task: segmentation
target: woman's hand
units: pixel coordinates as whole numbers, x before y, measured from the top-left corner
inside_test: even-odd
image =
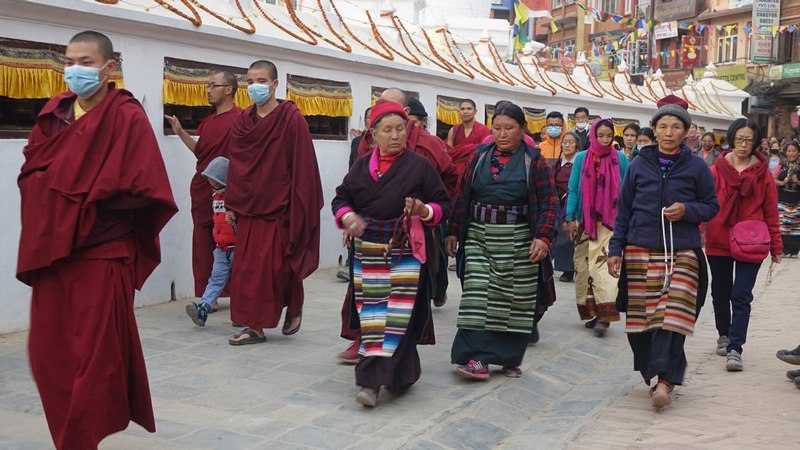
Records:
[[[610,256],[607,261],[608,271],[611,276],[615,278],[619,278],[620,276],[621,265],[622,261],[622,257],[618,256]]]
[[[448,256],[455,258],[457,253],[458,247],[458,238],[455,236],[448,236],[445,240],[445,251]]]
[[[772,262],[773,262],[777,264],[781,263],[782,259],[782,255],[778,254],[780,255],[772,255],[771,258]]]
[[[228,224],[233,225],[238,219],[238,218],[237,214],[233,211],[228,210],[225,215],[225,219]]]
[[[355,213],[349,213],[342,217],[342,223],[344,226],[344,232],[347,236],[352,237],[358,237],[362,235],[365,229],[366,223],[362,217]]]
[[[530,245],[529,256],[531,262],[538,262],[542,260],[548,256],[549,251],[549,247],[543,240],[539,239],[534,239]]]
[[[428,210],[424,203],[421,200],[410,197],[406,197],[405,202],[405,212],[418,216],[422,217],[426,217],[428,214]]]
[[[685,205],[682,203],[673,203],[672,205],[664,209],[664,215],[669,221],[674,222],[681,220],[685,214]]]
[[[578,226],[577,221],[571,220],[569,221],[565,221],[562,225],[562,231],[564,231],[569,239],[570,240],[574,241],[578,231]]]

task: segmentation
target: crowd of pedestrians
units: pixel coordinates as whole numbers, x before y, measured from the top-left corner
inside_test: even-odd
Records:
[[[500,366],[505,377],[518,378],[527,348],[539,340],[538,324],[555,300],[554,269],[561,272],[560,282],[574,282],[578,316],[602,339],[624,311],[624,327],[633,355],[633,369],[643,374],[656,409],[671,404],[673,387],[682,383],[687,366],[684,348],[710,287],[718,338],[714,352],[725,357],[727,371],[744,371],[744,351],[756,277],[765,259],[775,264],[800,252],[800,144],[792,139],[762,138],[759,126],[747,118],[733,120],[723,141],[698,129],[684,99],[671,95],[660,100],[647,128],[631,123],[617,136],[612,118],[591,118],[587,107],[576,108],[572,130],[561,112],[549,111],[540,145],[530,138],[523,108],[504,99],[496,104],[490,129],[476,121],[476,102],[466,98],[458,105],[461,120],[444,141],[426,131],[428,115],[419,100],[398,89],[387,89],[364,115],[365,128],[353,141],[348,170],[330,206],[347,248],[347,263],[338,276],[347,282],[341,313],[342,336],[353,342],[338,358],[355,365],[356,401],[367,407],[377,406],[381,389],[408,390],[422,375],[417,345],[435,343],[432,308],[447,301],[449,256],[463,287],[451,357],[455,375],[486,382],[490,365]],[[65,81],[70,91],[52,98],[39,115],[30,136],[20,177],[22,224],[17,277],[32,287],[30,364],[56,448],[96,448],[99,441],[133,421],[154,432],[154,421],[144,360],[133,311],[133,295],[160,261],[158,233],[177,210],[157,142],[143,109],[129,92],[106,82],[116,65],[111,42],[102,34],[86,30],[73,37],[66,49]],[[227,340],[233,346],[264,343],[283,315],[282,334],[291,336],[301,329],[304,299],[303,280],[318,268],[322,185],[308,123],[293,102],[277,99],[278,68],[266,59],[252,62],[245,77],[252,105],[242,111],[232,103],[240,80],[224,70],[210,76],[206,92],[214,111],[192,137],[174,116],[164,117],[198,162],[191,185],[194,291],[200,302],[186,304],[186,313],[197,326],[205,326],[220,296],[231,295],[231,321],[242,329]],[[800,349],[778,351],[778,358],[793,364],[800,363]],[[800,370],[786,373],[800,388]]]

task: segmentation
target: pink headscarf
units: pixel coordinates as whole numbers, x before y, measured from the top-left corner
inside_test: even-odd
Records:
[[[609,119],[601,119],[593,122],[589,135],[590,145],[587,153],[583,161],[581,176],[581,194],[584,229],[591,240],[597,240],[597,227],[595,223],[599,220],[605,226],[613,230],[614,223],[617,211],[617,203],[620,187],[620,165],[619,156],[612,143],[608,145],[602,145],[597,138],[597,128],[601,125],[609,126],[613,131],[613,122]],[[599,160],[599,171],[595,165],[595,160]]]

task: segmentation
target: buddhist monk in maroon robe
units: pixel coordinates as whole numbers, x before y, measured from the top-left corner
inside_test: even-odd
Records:
[[[449,147],[448,152],[457,168],[459,179],[471,161],[475,153],[477,146],[481,144],[484,138],[492,134],[488,127],[476,121],[476,106],[473,100],[469,99],[464,99],[459,106],[459,112],[462,123],[454,126],[449,130],[447,141]]]
[[[194,225],[192,239],[192,266],[194,278],[194,295],[201,298],[207,285],[212,269],[215,244],[213,237],[212,202],[208,200],[213,196],[213,190],[207,180],[201,175],[211,161],[219,156],[228,157],[230,129],[233,120],[241,110],[234,103],[234,97],[238,88],[238,79],[230,72],[221,71],[212,75],[209,79],[207,90],[207,97],[210,104],[215,107],[215,112],[202,121],[196,131],[197,141],[183,129],[178,118],[174,116],[165,116],[175,133],[196,157],[196,172],[191,181],[190,190],[192,220]],[[221,296],[230,295],[226,289]]]
[[[231,319],[247,327],[228,341],[232,345],[252,344],[266,341],[263,328],[276,328],[283,308],[288,307],[282,333],[288,336],[299,330],[304,299],[303,280],[317,268],[319,261],[320,211],[323,205],[322,189],[315,152],[307,122],[293,102],[275,100],[274,93],[278,85],[277,70],[271,62],[262,60],[252,64],[247,75],[248,93],[255,104],[238,114],[232,125],[230,157],[226,202],[229,220],[238,224],[236,266],[231,279]]]
[[[406,148],[427,158],[442,179],[449,197],[453,198],[457,189],[458,173],[456,167],[448,154],[445,143],[437,137],[432,135],[417,125],[413,121],[409,121],[406,136]],[[340,336],[353,342],[347,349],[337,354],[339,359],[345,362],[355,364],[358,360],[359,330],[350,328],[350,315],[349,300],[351,293],[348,288],[341,311],[342,323]],[[393,101],[402,104],[407,114],[410,110],[407,96],[401,89],[391,88],[382,92],[381,99]],[[376,145],[372,132],[369,128],[363,135],[359,147],[359,157],[372,153]],[[439,281],[439,286],[445,287],[439,270],[440,263],[428,264],[431,278]],[[438,287],[433,291],[441,291],[442,289]],[[439,254],[438,247],[434,253]],[[433,342],[422,342],[426,344]]]
[[[139,289],[160,261],[159,232],[177,211],[158,144],[141,104],[127,91],[105,84],[109,74],[116,66],[110,41],[100,33],[84,32],[75,35],[66,50],[65,80],[71,91],[52,98],[39,114],[24,151],[25,160],[18,181],[21,194],[21,234],[16,278],[32,287],[29,351],[31,367],[56,449],[94,449],[106,435],[125,429],[132,420],[154,433],[155,426],[145,365],[133,310],[134,290]]]

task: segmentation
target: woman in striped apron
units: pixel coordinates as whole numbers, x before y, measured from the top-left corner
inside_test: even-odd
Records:
[[[489,378],[488,364],[501,365],[505,376],[521,377],[520,366],[535,324],[555,298],[552,264],[549,255],[549,248],[554,238],[558,203],[557,190],[547,161],[538,150],[522,141],[527,121],[521,108],[509,102],[498,107],[491,122],[494,143],[480,146],[463,176],[449,227],[446,249],[449,255],[456,258],[463,291],[458,316],[458,329],[451,351],[451,362],[458,365],[457,374],[466,378],[484,380]]]
[[[650,391],[653,405],[658,409],[670,404],[673,385],[681,385],[687,364],[684,349],[685,336],[692,336],[697,315],[704,301],[708,284],[706,259],[701,247],[699,224],[711,220],[719,210],[713,178],[704,161],[694,156],[683,140],[691,124],[687,101],[671,95],[659,101],[659,108],[652,117],[651,124],[657,136],[657,143],[643,147],[631,163],[622,185],[613,234],[609,248],[608,271],[611,276],[620,278],[616,309],[626,312],[626,331],[634,358],[634,370],[639,370],[648,386],[657,376],[657,383]]]
[[[450,202],[441,178],[426,158],[405,148],[408,117],[401,104],[381,99],[371,110],[370,123],[377,145],[373,152],[358,159],[337,189],[332,205],[337,224],[350,237],[351,267],[350,328],[360,329],[361,341],[359,351],[360,357],[355,369],[356,383],[361,388],[355,399],[365,406],[376,406],[381,385],[391,390],[405,390],[419,379],[421,372],[417,343],[434,343],[430,308],[431,288],[426,261],[434,261],[431,229],[449,216]]]

